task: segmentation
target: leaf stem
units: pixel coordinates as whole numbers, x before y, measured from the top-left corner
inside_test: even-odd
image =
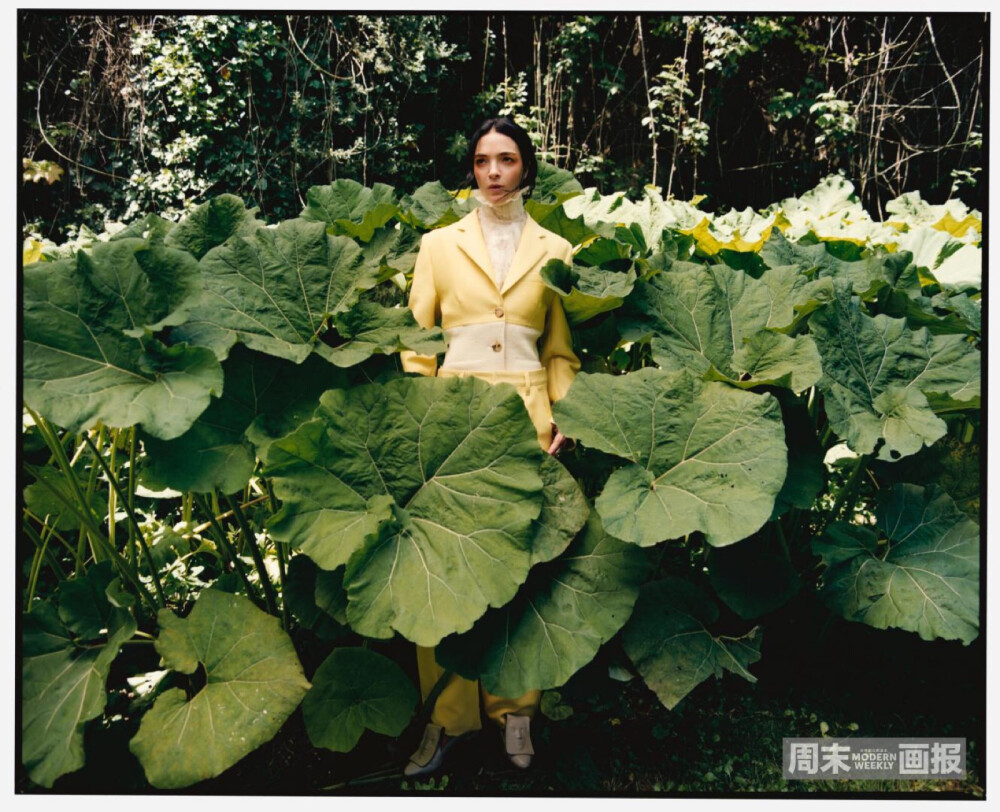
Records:
[[[277,607],[276,595],[267,573],[264,561],[254,535],[250,529],[238,499],[234,499],[227,495],[222,495],[236,517],[244,543],[249,549],[259,576],[260,582],[264,591],[268,612],[277,616],[279,613]]]
[[[286,557],[287,544],[275,540],[275,547],[278,559],[279,579],[282,597],[281,614],[283,629],[288,630],[290,622],[286,601],[284,600],[287,556]],[[270,481],[262,478],[260,481],[264,484],[269,505],[272,515],[278,511],[278,502],[274,494]]]
[[[88,476],[86,490],[85,494],[86,498],[85,505],[91,505],[96,488],[98,473],[97,467],[91,466]],[[91,550],[95,562],[99,562],[104,559],[92,545]],[[78,448],[79,453],[74,455],[75,459],[70,463],[71,468],[82,452],[84,445],[79,445]],[[103,447],[103,426],[99,426],[98,431],[100,443]],[[89,432],[83,431],[80,436],[89,441]],[[115,536],[109,533],[108,538],[113,547]],[[108,503],[110,508],[112,503],[109,497]],[[89,442],[89,447],[92,448],[93,444]]]
[[[63,580],[65,575],[58,566],[58,561],[48,547],[48,543],[54,533],[52,529],[45,525],[49,532],[44,539],[28,522],[23,522],[24,530],[36,544],[36,550],[33,558],[26,592],[25,605],[25,611],[30,611],[43,561],[48,564],[56,576],[57,580]]]
[[[160,605],[165,606],[166,602],[156,565],[146,542],[145,537],[127,497],[122,491],[115,474],[93,443],[88,435],[84,434],[84,440],[90,447],[95,457],[105,473],[112,489],[117,495],[120,502],[123,506],[130,521],[135,530],[136,538],[141,548],[143,558],[147,562],[149,571]]]
[[[88,509],[82,507],[74,502],[44,479],[38,477],[37,481],[43,484],[57,500],[63,503],[81,522],[81,534],[87,536],[93,544],[101,547],[105,553],[116,565],[119,570],[133,586],[137,594],[146,601],[155,613],[159,607],[154,598],[142,584],[137,571],[133,565],[119,553],[103,535],[93,516]],[[25,468],[30,472],[37,472],[34,466],[26,464]]]
[[[65,450],[50,425],[38,414],[26,406],[26,410],[32,418],[49,448],[53,452],[58,466],[63,472],[71,486],[77,501],[75,504],[42,478],[38,479],[81,520],[81,537],[86,536],[92,544],[99,547],[106,545],[105,553],[111,558],[137,591],[138,595],[147,601],[155,613],[158,608],[155,600],[144,587],[134,566],[118,554],[112,542],[104,538],[81,490],[80,485],[66,455]],[[82,551],[78,554],[82,559]]]
[[[128,499],[128,510],[130,514],[134,514],[135,480],[135,459],[137,442],[136,429],[133,425],[129,430],[129,465],[127,493]],[[129,531],[129,556],[132,561],[136,560],[137,554],[135,528],[131,522],[128,527]]]
[[[44,520],[25,508],[24,512],[24,516],[35,520],[41,526],[43,531],[48,531],[44,539],[46,543],[53,537],[64,546],[69,555],[75,559],[79,556],[78,550],[58,533],[55,528],[50,525]],[[32,526],[29,522],[23,522],[22,526],[25,532],[35,540],[41,541],[43,537]],[[60,572],[60,580],[64,579],[66,575]]]
[[[115,515],[117,511],[117,493],[111,488],[108,492],[108,514],[107,518],[108,530],[108,537],[114,543],[116,536],[116,524]],[[111,430],[110,445],[110,468],[116,470],[117,454],[117,429]],[[103,425],[99,427],[98,440],[98,445],[103,448],[104,429]]]
[[[230,543],[219,521],[222,517],[217,518],[208,501],[203,495],[192,493],[192,497],[202,511],[208,518],[207,526],[211,527],[215,534],[220,550],[224,553],[224,557],[232,562],[233,568],[244,585],[247,595],[254,603],[259,605],[260,600],[248,577],[236,552]]]

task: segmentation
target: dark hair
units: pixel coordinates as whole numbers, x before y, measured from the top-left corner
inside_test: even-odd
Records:
[[[534,147],[526,131],[508,117],[497,117],[484,120],[469,139],[464,164],[467,170],[464,186],[473,188],[477,187],[474,171],[474,163],[476,148],[481,138],[493,130],[514,140],[517,145],[523,165],[523,173],[519,188],[533,187],[536,179],[538,166]]]

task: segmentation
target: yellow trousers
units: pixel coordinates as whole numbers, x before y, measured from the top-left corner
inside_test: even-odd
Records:
[[[430,721],[443,727],[447,735],[455,736],[481,728],[479,707],[481,695],[485,716],[502,726],[506,715],[510,713],[533,717],[539,705],[541,690],[531,690],[517,698],[498,697],[485,691],[478,683],[453,674],[436,700]],[[438,369],[437,377],[476,377],[491,383],[505,382],[513,384],[522,398],[535,427],[541,447],[547,450],[552,441],[551,420],[551,404],[548,396],[547,377],[544,369],[528,372],[469,372]],[[445,670],[436,661],[434,649],[417,646],[416,653],[421,695],[425,701]]]

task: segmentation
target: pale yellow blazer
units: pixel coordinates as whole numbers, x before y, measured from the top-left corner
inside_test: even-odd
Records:
[[[497,288],[478,216],[475,210],[457,222],[424,234],[416,262],[409,300],[409,306],[417,322],[427,328],[440,324],[444,331],[461,326],[502,320],[540,330],[539,361],[547,373],[549,397],[552,403],[564,396],[580,366],[579,358],[573,353],[570,331],[558,294],[542,282],[539,272],[549,259],[557,258],[572,265],[572,246],[568,241],[540,226],[528,215],[516,252],[501,288]],[[431,376],[436,375],[436,356],[418,356],[409,350],[401,353],[403,370]]]

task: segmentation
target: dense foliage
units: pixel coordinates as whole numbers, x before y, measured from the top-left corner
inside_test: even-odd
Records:
[[[213,197],[178,224],[154,214],[92,239],[34,251],[24,269],[22,761],[32,781],[46,787],[85,764],[85,728],[105,712],[111,668],[131,686],[125,714],[137,726],[129,746],[153,787],[181,788],[218,775],[275,734],[299,707],[313,746],[349,752],[363,735],[397,736],[413,721],[417,692],[383,642],[397,637],[438,648],[442,664],[503,694],[560,687],[614,638],[663,705],[672,709],[703,680],[729,672],[752,681],[766,631],[794,596],[809,591],[847,620],[968,644],[979,630],[980,215],[956,200],[932,206],[913,191],[886,203],[889,219],[872,220],[842,175],[764,209],[713,213],[646,189],[639,200],[583,188],[570,173],[544,164],[528,213],[576,246],[572,267],[553,259],[541,275],[562,297],[585,368],[554,410],[557,423],[578,445],[557,460],[544,455],[514,388],[467,379],[424,379],[400,372],[397,351],[442,352],[441,332],[419,328],[403,305],[421,234],[454,221],[476,203],[431,182],[408,194],[344,180],[310,189],[300,217],[268,225],[234,196]],[[305,649],[326,659],[311,674],[300,663]],[[134,652],[152,645],[162,661],[158,669]]]
[[[129,220],[140,211],[156,211],[172,221],[221,192],[237,194],[273,222],[297,216],[309,188],[349,177],[371,188],[378,182],[409,190],[434,179],[454,188],[461,178],[456,160],[475,121],[498,112],[513,115],[529,132],[545,159],[603,190],[623,189],[636,199],[648,182],[681,199],[707,195],[715,209],[765,205],[803,192],[835,170],[855,179],[867,211],[884,218],[886,202],[915,187],[936,204],[959,195],[968,205],[981,206],[985,22],[982,14],[868,15],[449,14],[445,15],[78,15],[25,9],[20,18],[24,230],[61,243],[81,225],[100,233],[106,221]]]

